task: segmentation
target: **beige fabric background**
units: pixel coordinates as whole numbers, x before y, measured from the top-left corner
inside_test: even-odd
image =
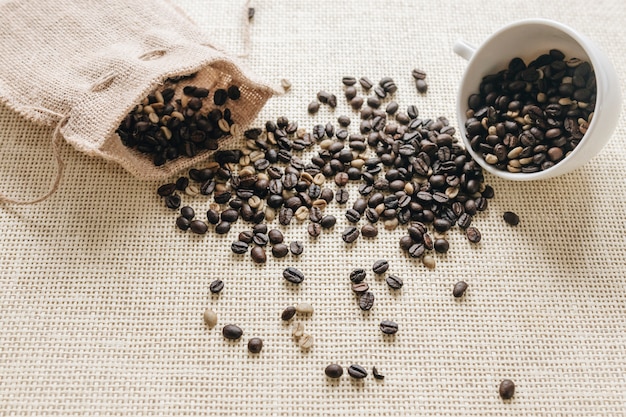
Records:
[[[617,130],[606,148],[586,166],[566,176],[539,183],[512,183],[486,176],[497,193],[487,212],[475,218],[484,240],[472,247],[457,229],[450,232],[451,250],[432,271],[401,254],[396,242],[402,231],[381,231],[376,241],[361,240],[348,251],[339,237],[345,223],[343,209],[333,203],[327,210],[339,216],[339,225],[313,243],[297,223],[285,229],[287,239],[303,239],[307,246],[300,261],[289,257],[255,267],[246,254],[243,261],[231,254],[229,244],[246,225],[239,221],[228,236],[195,237],[174,229],[175,214],[163,206],[155,191],[159,183],[140,182],[116,165],[85,156],[66,144],[61,151],[67,167],[62,186],[51,199],[31,207],[0,207],[0,416],[50,415],[355,416],[626,416],[626,259],[626,119],[623,112]],[[277,83],[283,76],[293,83],[292,92],[271,100],[256,121],[284,115],[308,128],[349,112],[341,96],[340,78],[345,75],[394,78],[399,87],[396,98],[402,106],[417,104],[423,117],[445,115],[455,124],[455,94],[465,63],[450,50],[458,36],[477,44],[497,28],[518,18],[549,17],[575,27],[597,42],[619,70],[622,91],[626,91],[625,7],[621,0],[532,2],[380,1],[251,1],[257,12],[251,30],[251,53],[246,62],[262,77]],[[49,147],[39,147],[53,132],[29,123],[5,108],[0,108],[0,187],[16,197],[34,197],[46,189],[55,169]],[[222,44],[237,54],[245,49],[241,35],[243,2],[187,0],[178,3]],[[381,256],[390,260],[390,271],[406,279],[401,293],[393,297],[383,280],[369,273],[367,280],[378,298],[373,311],[363,315],[350,291],[348,272],[355,267],[368,267]],[[310,301],[317,310],[304,324],[317,341],[311,351],[303,354],[278,316],[287,303]],[[331,362],[377,366],[387,379],[355,381],[346,376],[333,383],[322,372]],[[306,105],[320,88],[337,93],[341,104],[333,114],[325,107],[315,118],[306,114]],[[293,264],[308,276],[297,291],[285,286],[280,271]],[[416,66],[428,72],[429,93],[418,97],[409,72]],[[227,343],[220,334],[221,325],[237,322],[245,331],[239,343]],[[498,398],[497,387],[502,378],[512,378],[518,386],[514,400],[506,402]],[[381,319],[395,319],[401,328],[394,340],[382,337],[377,325]],[[209,305],[219,313],[219,326],[210,331],[203,325],[202,312]],[[254,335],[265,339],[265,348],[258,357],[247,354],[246,340]],[[452,285],[461,278],[471,285],[462,302],[451,297]],[[516,228],[508,227],[500,217],[505,210],[518,212],[522,223]],[[219,297],[211,296],[208,285],[218,277],[227,285]],[[204,198],[183,198],[201,213],[209,203]]]

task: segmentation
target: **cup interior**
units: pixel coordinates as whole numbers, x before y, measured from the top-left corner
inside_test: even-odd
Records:
[[[478,92],[483,76],[496,73],[507,68],[510,61],[516,57],[520,57],[527,63],[552,49],[559,49],[565,54],[566,59],[575,57],[589,62],[594,67],[594,63],[580,42],[574,38],[575,34],[568,28],[555,22],[544,20],[519,21],[503,28],[488,38],[475,52],[469,62],[462,80],[457,101],[457,113],[459,127],[467,148],[474,158],[488,171],[498,176],[510,179],[521,180],[530,180],[550,177],[558,174],[564,164],[572,159],[581,146],[577,147],[563,160],[546,170],[533,173],[512,173],[500,170],[486,163],[481,156],[472,150],[465,135],[466,110],[468,109],[468,99],[471,94]],[[598,92],[597,101],[601,100]]]

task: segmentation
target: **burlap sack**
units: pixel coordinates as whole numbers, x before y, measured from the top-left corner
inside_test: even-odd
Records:
[[[164,0],[143,1],[109,0],[100,2],[79,0],[0,0],[0,101],[32,121],[56,127],[53,139],[53,150],[59,165],[57,177],[47,195],[29,202],[16,201],[0,196],[2,200],[18,203],[33,203],[47,198],[57,187],[63,167],[58,148],[61,137],[84,153],[117,162],[134,175],[142,179],[162,179],[205,158],[206,152],[192,158],[179,158],[159,167],[154,166],[150,158],[123,145],[115,130],[126,114],[145,96],[169,78],[198,72],[198,77],[209,89],[220,85],[237,84],[241,91],[241,98],[230,106],[234,120],[243,127],[251,121],[275,90],[256,79],[228,54],[212,46],[206,34],[178,9]]]

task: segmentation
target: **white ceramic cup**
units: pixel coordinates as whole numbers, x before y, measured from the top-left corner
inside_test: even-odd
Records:
[[[502,28],[490,36],[480,47],[476,48],[462,40],[457,41],[453,48],[454,52],[469,61],[461,82],[457,99],[457,114],[460,131],[466,147],[476,161],[487,171],[502,178],[519,181],[545,179],[564,174],[580,167],[597,155],[610,138],[616,126],[620,114],[621,104],[620,83],[615,69],[605,54],[589,39],[574,29],[555,21],[544,19],[530,19],[512,23]],[[590,62],[595,72],[597,89],[597,95],[594,115],[586,133],[575,149],[569,155],[549,169],[533,173],[516,173],[500,170],[489,164],[477,153],[473,151],[466,136],[465,126],[468,97],[478,91],[481,80],[486,75],[495,73],[508,67],[508,63],[515,57],[520,57],[527,63],[551,49],[560,49],[569,58],[577,58]]]

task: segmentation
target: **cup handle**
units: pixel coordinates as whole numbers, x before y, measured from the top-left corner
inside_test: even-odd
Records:
[[[453,46],[453,50],[456,54],[465,59],[469,61],[475,52],[476,51],[476,47],[468,43],[462,39],[458,39]]]

